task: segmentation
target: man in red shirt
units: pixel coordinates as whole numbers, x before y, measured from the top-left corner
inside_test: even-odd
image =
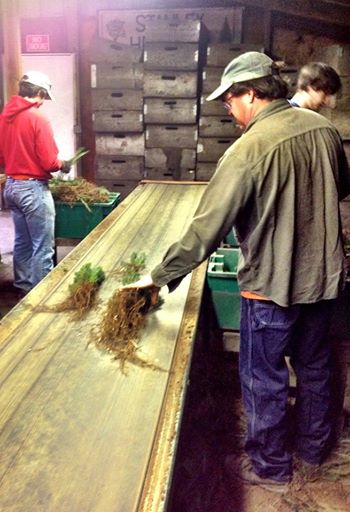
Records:
[[[36,71],[31,71],[24,74],[19,83],[19,92],[17,96],[12,96],[4,108],[0,118],[0,167],[4,168],[7,177],[4,194],[6,202],[11,211],[15,228],[15,239],[13,260],[14,268],[14,286],[24,294],[34,287],[53,267],[54,241],[54,225],[55,213],[54,202],[48,184],[52,172],[58,171],[69,172],[71,165],[58,159],[58,152],[50,122],[39,110],[45,99],[52,100],[51,85],[49,78],[43,73]]]

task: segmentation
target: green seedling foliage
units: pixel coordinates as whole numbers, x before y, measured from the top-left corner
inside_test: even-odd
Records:
[[[136,281],[140,278],[141,271],[145,269],[146,265],[146,254],[142,252],[140,253],[133,252],[130,257],[129,262],[122,262],[122,284],[125,285],[130,284]]]
[[[83,147],[79,147],[76,152],[71,159],[68,160],[68,162],[72,165],[76,163],[84,156],[89,153],[89,150],[87,150]]]
[[[102,268],[99,266],[92,267],[90,262],[84,265],[75,273],[73,283],[69,287],[69,291],[74,292],[82,283],[90,283],[96,285],[94,286],[99,286],[105,279],[105,274]]]

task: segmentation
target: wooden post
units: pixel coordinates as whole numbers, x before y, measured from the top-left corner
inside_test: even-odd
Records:
[[[264,46],[265,50],[271,51],[272,47],[272,12],[269,10],[265,10],[263,24],[264,22]]]
[[[88,148],[89,152],[81,162],[82,170],[82,177],[92,182],[95,182],[95,134],[93,129],[92,116],[91,87],[90,74],[91,74],[90,65],[90,58],[91,40],[96,36],[96,22],[95,18],[89,17],[84,17],[82,10],[79,10],[79,72],[80,94],[80,109],[81,115],[80,119],[81,125],[81,142],[82,146]]]
[[[19,4],[18,0],[1,0],[2,27],[3,31],[4,47],[4,57],[3,68],[5,72],[5,79],[4,92],[5,100],[7,100],[10,96],[18,93],[18,83],[22,74],[21,63],[21,48],[20,25],[20,21]]]

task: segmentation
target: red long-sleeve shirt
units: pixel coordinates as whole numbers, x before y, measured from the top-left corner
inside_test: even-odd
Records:
[[[4,168],[6,175],[15,178],[22,178],[50,179],[51,173],[60,169],[62,165],[62,161],[57,158],[58,153],[58,149],[54,139],[52,128],[49,121],[44,115],[39,112],[38,108],[41,104],[31,102],[20,96],[12,96],[7,104],[6,104],[0,117],[0,167]]]

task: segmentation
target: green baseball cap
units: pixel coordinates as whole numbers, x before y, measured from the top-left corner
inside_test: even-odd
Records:
[[[222,95],[226,91],[235,83],[247,81],[272,75],[273,74],[272,69],[273,60],[263,53],[252,51],[251,52],[247,52],[240,55],[231,61],[226,67],[222,75],[220,85],[205,100],[210,101],[216,99]]]

